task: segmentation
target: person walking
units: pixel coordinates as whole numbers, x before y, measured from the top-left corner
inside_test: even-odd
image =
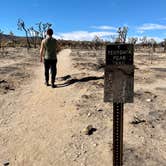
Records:
[[[51,69],[51,84],[52,88],[54,88],[56,87],[55,82],[55,80],[57,72],[57,66],[56,68],[57,62],[57,40],[51,36],[53,35],[53,30],[50,28],[46,31],[47,35],[46,39],[43,39],[41,43],[40,54],[40,62],[42,63],[44,59],[44,64],[45,80],[45,85],[48,86],[49,86],[49,72]]]

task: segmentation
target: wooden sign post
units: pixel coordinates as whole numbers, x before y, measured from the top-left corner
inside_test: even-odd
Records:
[[[123,111],[123,107],[124,103],[133,103],[134,93],[134,66],[133,64],[134,48],[132,44],[111,44],[106,47],[106,62],[105,73],[104,94],[104,102],[113,102],[113,166],[122,166],[123,164]]]

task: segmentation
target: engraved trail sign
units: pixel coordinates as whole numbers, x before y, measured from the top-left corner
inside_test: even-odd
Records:
[[[105,77],[104,100],[106,102],[116,102],[127,103],[131,103],[133,102],[134,90],[134,74],[133,57],[133,53],[134,49],[132,44],[112,44],[107,46],[106,51],[106,58]]]

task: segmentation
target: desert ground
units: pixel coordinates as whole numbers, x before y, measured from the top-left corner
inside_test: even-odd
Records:
[[[39,49],[13,48],[6,48],[5,54],[0,53],[0,165],[23,166],[112,166],[112,132],[113,116],[112,103],[103,103],[104,81],[104,68],[103,63],[105,56],[105,49],[99,50],[64,49],[58,55],[58,70],[56,82],[57,88],[46,87],[44,83],[43,64],[39,62]],[[151,61],[150,53],[142,51],[137,50],[134,55],[135,67],[134,103],[130,104],[125,104],[124,113],[124,166],[166,166],[166,65],[166,53],[154,53]],[[90,124],[94,128],[93,132],[88,135],[85,133],[86,129]]]

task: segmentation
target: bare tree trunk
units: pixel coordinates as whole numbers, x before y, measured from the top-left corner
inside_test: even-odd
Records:
[[[153,52],[157,51],[156,50],[156,45],[154,43],[152,46]]]
[[[0,49],[2,47],[1,43],[2,43],[1,37],[1,33],[0,36]]]
[[[26,34],[27,44],[28,44],[28,48],[31,48],[30,42],[28,36],[28,34],[27,30],[23,27],[24,30]]]

